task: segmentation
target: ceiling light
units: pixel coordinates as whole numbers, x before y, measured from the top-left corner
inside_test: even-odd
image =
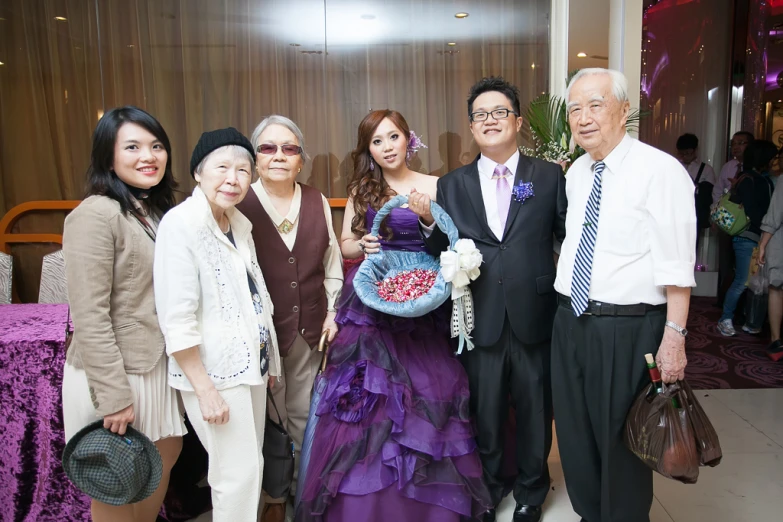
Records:
[[[366,20],[373,20],[377,17],[375,15],[371,14],[364,14],[360,16],[361,19]]]
[[[531,63],[531,68],[534,69],[535,69],[535,63],[533,63],[532,65]]]
[[[57,21],[67,21],[67,18],[59,16],[57,16],[53,18]]]
[[[455,46],[458,44],[455,42],[448,42],[447,45],[450,46]]]
[[[0,61],[0,66],[4,65],[4,62]]]
[[[135,46],[134,44],[130,44],[126,46],[129,48],[134,48]]]
[[[463,12],[459,12],[454,15],[454,16],[459,19],[463,19],[468,17],[469,15],[469,13]]]
[[[586,53],[582,52],[581,52],[577,54],[577,57],[581,58],[585,58],[587,57]]]
[[[782,103],[783,101],[783,100],[778,100],[778,103]],[[0,64],[2,64],[1,62]]]

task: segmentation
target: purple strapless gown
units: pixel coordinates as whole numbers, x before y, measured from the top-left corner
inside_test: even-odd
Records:
[[[426,316],[410,319],[386,315],[365,306],[355,294],[352,283],[358,264],[347,275],[338,306],[337,321],[341,328],[330,349],[329,362],[325,374],[327,384],[316,412],[319,417],[307,472],[296,517],[296,522],[398,522],[405,521],[454,522],[484,513],[491,505],[489,493],[482,478],[482,469],[469,414],[469,391],[466,373],[456,357],[447,332],[450,309],[447,305]],[[389,241],[382,241],[383,248],[412,251],[425,251],[415,214],[407,208],[393,209],[386,222],[394,234]],[[369,226],[375,213],[371,208],[367,216]]]

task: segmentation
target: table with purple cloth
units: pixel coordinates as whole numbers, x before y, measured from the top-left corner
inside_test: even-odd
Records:
[[[65,334],[69,306],[53,304],[21,304],[17,305],[0,305],[0,420],[0,522],[90,521],[90,499],[73,486],[62,469],[61,458],[64,445],[61,386],[65,359]],[[209,508],[209,489],[196,486],[206,472],[206,455],[192,432],[184,438],[183,451],[174,469],[161,520],[186,520]]]
[[[65,350],[65,334],[68,311],[68,305],[28,304],[24,305],[0,305],[0,426],[0,518],[4,521],[40,521],[89,520],[89,498],[73,486],[62,469],[61,460],[64,443],[61,390]]]

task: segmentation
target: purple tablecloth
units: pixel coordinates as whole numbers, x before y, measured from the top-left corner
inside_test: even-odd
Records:
[[[29,522],[89,520],[90,499],[73,486],[62,469],[61,462],[64,440],[61,400],[62,375],[65,358],[65,331],[68,309],[67,305],[35,304],[0,305],[0,420],[0,521]]]
[[[68,305],[36,304],[0,305],[0,522],[90,521],[90,499],[73,486],[62,469],[61,459],[64,443],[61,388],[65,356],[65,329],[68,313]],[[192,518],[212,508],[209,487],[198,487],[198,482],[207,475],[207,456],[189,424],[189,433],[184,437],[182,454],[172,472],[164,508],[158,520],[180,521]]]

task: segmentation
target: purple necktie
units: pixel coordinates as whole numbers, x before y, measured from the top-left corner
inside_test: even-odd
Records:
[[[510,173],[507,167],[502,164],[498,164],[494,170],[492,178],[496,180],[496,197],[497,209],[502,231],[506,230],[505,229],[510,206],[511,192],[507,180],[505,179]]]

